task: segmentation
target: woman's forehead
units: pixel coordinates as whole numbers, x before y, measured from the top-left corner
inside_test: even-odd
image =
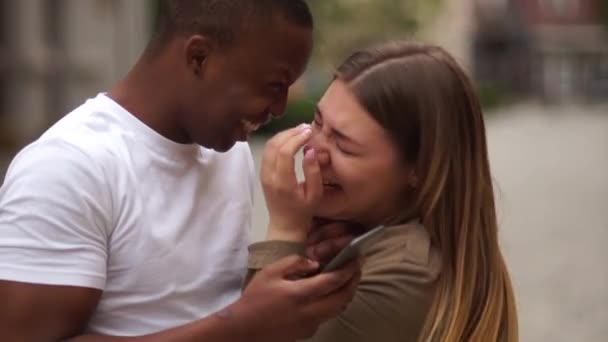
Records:
[[[346,135],[352,136],[358,140],[377,137],[384,137],[386,132],[380,124],[376,122],[370,113],[361,105],[348,85],[342,81],[336,79],[330,86],[319,103],[318,108],[324,122],[330,125]]]

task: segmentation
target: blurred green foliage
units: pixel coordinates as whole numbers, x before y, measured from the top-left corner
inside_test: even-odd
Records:
[[[393,39],[402,39],[411,38],[436,12],[442,0],[330,0],[307,0],[315,20],[315,47],[312,59],[312,66],[330,74],[335,65],[352,51],[361,47]]]
[[[499,83],[491,83],[487,82],[485,83],[478,83],[476,86],[476,90],[482,106],[484,110],[490,110],[496,108],[500,106],[506,105],[512,102],[512,97],[506,86]]]

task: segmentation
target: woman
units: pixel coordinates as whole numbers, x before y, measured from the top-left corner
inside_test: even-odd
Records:
[[[280,134],[267,144],[262,169],[262,179],[270,215],[269,239],[290,242],[270,241],[251,246],[250,269],[256,270],[277,258],[303,249],[313,216],[331,220],[351,222],[368,230],[380,224],[391,225],[382,240],[365,251],[361,279],[355,299],[340,317],[321,326],[312,341],[518,341],[517,320],[514,296],[507,269],[498,244],[496,215],[482,111],[470,81],[454,60],[442,48],[407,42],[398,42],[354,53],[338,69],[334,80],[319,103],[311,129],[297,128]],[[306,142],[304,164],[306,183],[298,184],[293,173],[293,153]]]

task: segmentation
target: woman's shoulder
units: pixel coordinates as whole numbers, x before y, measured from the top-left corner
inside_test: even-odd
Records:
[[[400,342],[407,341],[416,341],[423,326],[434,296],[436,284],[440,269],[439,252],[432,246],[430,237],[421,224],[409,224],[400,226],[389,227],[384,231],[381,239],[362,251],[364,259],[361,279],[354,299],[347,309],[336,320],[322,326],[310,342],[345,341],[353,342],[372,341]]]
[[[363,266],[363,277],[385,277],[392,282],[398,281],[419,282],[433,284],[440,274],[441,268],[440,252],[432,242],[429,233],[421,223],[409,223],[407,224],[388,227],[380,240],[363,251],[365,262]]]

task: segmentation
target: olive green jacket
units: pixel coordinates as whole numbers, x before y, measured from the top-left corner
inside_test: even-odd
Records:
[[[384,232],[381,240],[363,251],[364,261],[361,280],[354,298],[346,310],[336,318],[321,325],[315,336],[307,341],[311,342],[361,342],[365,341],[382,342],[415,342],[421,330],[434,295],[436,282],[440,271],[440,256],[438,250],[432,245],[429,235],[422,225],[415,223],[390,227]],[[267,241],[253,244],[249,248],[249,280],[254,273],[272,262],[292,254],[304,255],[304,245],[277,241]]]

